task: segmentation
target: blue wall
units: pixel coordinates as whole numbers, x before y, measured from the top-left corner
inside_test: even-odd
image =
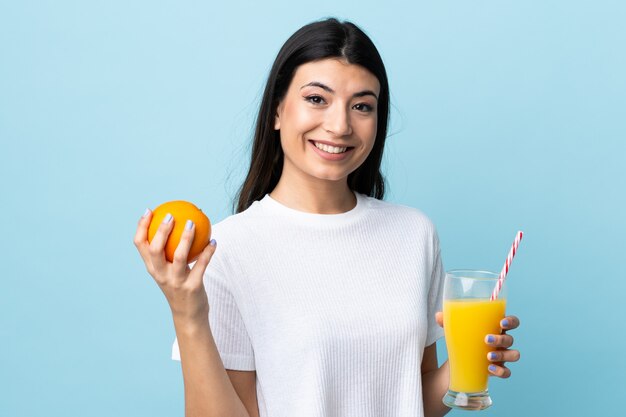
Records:
[[[245,164],[251,128],[265,79],[277,51],[291,33],[308,22],[331,15],[357,22],[374,40],[386,62],[392,90],[392,125],[384,164],[389,182],[388,200],[420,208],[435,221],[440,234],[446,268],[484,268],[499,271],[517,229],[526,232],[509,276],[509,312],[519,315],[523,325],[513,333],[523,361],[512,365],[512,379],[490,383],[495,405],[481,415],[548,416],[618,415],[616,395],[626,387],[624,320],[616,313],[626,290],[624,271],[626,119],[626,7],[622,1],[420,1],[409,7],[402,1],[350,2],[321,1],[301,7],[289,2],[211,4],[197,1],[3,1],[0,5],[0,160],[2,285],[0,292],[0,416],[183,416],[182,379],[178,363],[168,360],[174,333],[167,302],[144,268],[131,240],[144,209],[175,198],[193,201],[216,221],[226,217]]]

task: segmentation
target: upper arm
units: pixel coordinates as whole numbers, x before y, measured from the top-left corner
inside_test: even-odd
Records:
[[[258,405],[256,391],[256,371],[242,371],[230,370],[226,369],[227,373],[235,390],[251,417],[259,417]]]
[[[421,366],[421,374],[423,375],[432,371],[437,370],[439,366],[438,363],[436,344],[436,342],[425,348],[423,354]]]

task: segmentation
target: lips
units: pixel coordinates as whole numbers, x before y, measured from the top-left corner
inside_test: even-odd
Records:
[[[316,148],[324,152],[331,154],[341,154],[346,152],[347,150],[352,149],[352,147],[338,146],[327,142],[317,141],[310,141]]]
[[[335,147],[319,143],[314,143],[315,146],[319,149],[328,153],[335,154],[344,153],[347,149],[346,147]]]
[[[308,140],[312,150],[324,160],[328,161],[337,162],[347,160],[349,159],[355,149],[355,146],[336,146],[338,145],[331,142],[312,140]]]

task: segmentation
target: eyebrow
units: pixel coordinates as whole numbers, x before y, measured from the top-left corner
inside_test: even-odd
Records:
[[[314,81],[304,85],[299,89],[302,89],[308,86],[318,87],[321,88],[330,93],[333,94],[336,92],[328,86],[320,82]],[[364,90],[353,94],[353,97],[361,97],[365,96],[370,95],[377,99],[378,101],[378,98],[374,92],[370,90]]]

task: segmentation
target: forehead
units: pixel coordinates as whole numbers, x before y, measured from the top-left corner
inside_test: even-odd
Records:
[[[302,64],[297,68],[291,84],[290,89],[299,90],[305,85],[313,81],[321,82],[334,90],[338,93],[350,93],[367,89],[373,91],[378,95],[380,91],[380,84],[375,75],[365,68],[359,65],[348,63],[344,60],[336,58],[330,58]]]

